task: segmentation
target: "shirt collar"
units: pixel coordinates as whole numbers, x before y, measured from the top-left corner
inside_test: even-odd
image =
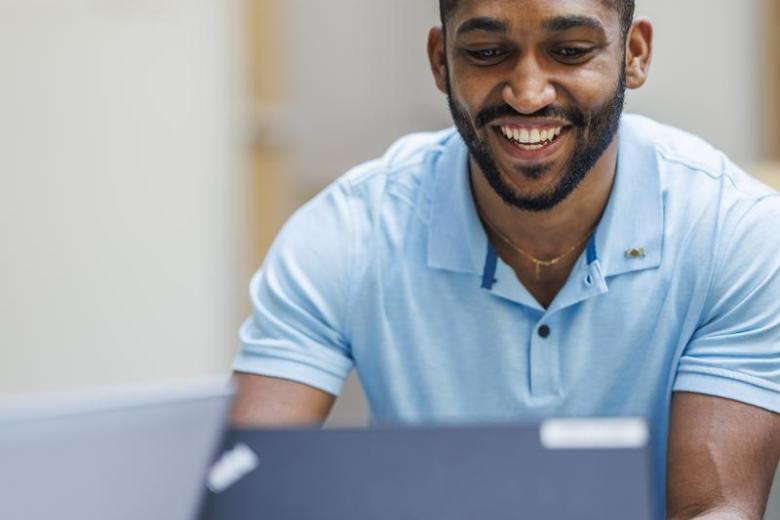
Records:
[[[431,217],[429,229],[428,252],[428,266],[457,272],[481,274],[487,249],[487,236],[480,221],[476,208],[470,182],[468,149],[459,134],[455,131],[445,144],[444,151],[434,166],[431,199]]]
[[[621,122],[617,172],[612,192],[594,239],[595,251],[590,252],[598,261],[604,278],[657,267],[661,264],[663,238],[663,199],[656,153],[652,142],[643,140],[631,127],[625,116]],[[428,246],[428,263],[430,267],[459,272],[483,275],[488,249],[487,236],[478,217],[470,184],[467,147],[458,133],[454,131],[434,167],[431,198],[431,215]]]
[[[631,119],[624,117],[621,122],[617,172],[610,198],[596,232],[595,243],[597,256],[605,277],[613,276],[658,267],[661,263],[664,223],[663,196],[661,186],[658,159],[653,143],[645,139],[632,128]]]

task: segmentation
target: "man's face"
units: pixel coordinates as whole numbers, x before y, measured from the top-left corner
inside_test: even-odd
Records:
[[[453,118],[473,157],[494,190],[509,205],[529,211],[548,211],[568,197],[601,157],[614,138],[623,106],[625,89],[625,46],[618,13],[598,0],[461,0],[448,21],[446,30],[447,92]]]

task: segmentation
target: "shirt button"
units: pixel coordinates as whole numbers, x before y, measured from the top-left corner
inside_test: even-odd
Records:
[[[545,325],[542,325],[538,330],[538,335],[542,338],[547,338],[550,334],[551,330],[549,326]]]

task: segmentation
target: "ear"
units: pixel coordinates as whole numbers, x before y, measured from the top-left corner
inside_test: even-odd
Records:
[[[442,93],[447,93],[447,63],[444,30],[440,27],[433,27],[429,33],[427,49],[430,65],[435,81],[437,87]]]
[[[653,26],[651,22],[648,18],[638,18],[633,23],[626,38],[626,86],[631,89],[636,89],[641,87],[645,83],[647,79],[652,58],[653,42]]]

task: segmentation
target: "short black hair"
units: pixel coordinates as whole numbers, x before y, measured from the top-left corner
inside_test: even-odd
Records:
[[[633,21],[635,9],[635,0],[600,0],[605,4],[611,8],[617,10],[621,19],[622,31],[625,38]],[[458,0],[439,0],[440,8],[440,15],[443,26],[446,26],[446,22],[450,15],[457,5]]]

